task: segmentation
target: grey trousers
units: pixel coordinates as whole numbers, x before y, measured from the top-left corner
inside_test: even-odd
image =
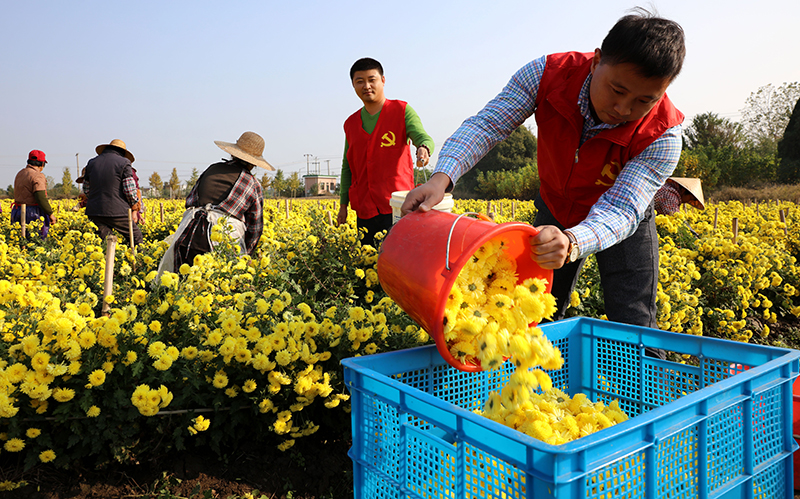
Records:
[[[658,241],[652,204],[634,234],[628,238],[596,254],[603,292],[606,316],[611,321],[653,328],[657,328],[657,311],[656,302],[659,264]],[[571,293],[577,281],[585,259],[581,259],[554,271],[552,292],[557,301],[558,310],[553,320],[562,319],[569,305]],[[552,225],[565,229],[554,217],[541,198],[537,197],[535,202],[538,212],[533,226]]]

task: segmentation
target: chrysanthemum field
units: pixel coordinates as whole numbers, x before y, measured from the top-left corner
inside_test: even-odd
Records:
[[[71,211],[74,202],[58,201],[57,221],[45,242],[38,238],[36,224],[28,227],[29,239],[20,241],[20,227],[9,225],[10,200],[1,200],[0,235],[0,459],[13,459],[24,467],[70,467],[75,461],[130,462],[172,449],[206,448],[219,453],[239,441],[256,441],[284,451],[322,426],[348,431],[349,398],[343,380],[339,359],[420,345],[431,340],[382,292],[375,269],[378,252],[358,243],[354,219],[339,228],[329,224],[339,204],[332,200],[265,200],[264,232],[254,257],[238,257],[234,248],[225,247],[157,280],[154,272],[183,211],[183,201],[146,200],[147,216],[142,228],[146,241],[133,252],[120,237],[114,263],[113,292],[103,315],[104,244],[82,212]],[[800,277],[796,264],[800,247],[799,208],[793,203],[769,203],[750,206],[729,202],[657,217],[660,239],[659,327],[665,330],[796,347],[795,325],[800,312]],[[573,295],[570,314],[603,317],[602,294],[595,265],[590,258]],[[496,222],[534,220],[533,202],[456,201],[455,213],[492,211]],[[734,218],[739,226],[735,241],[732,227]]]

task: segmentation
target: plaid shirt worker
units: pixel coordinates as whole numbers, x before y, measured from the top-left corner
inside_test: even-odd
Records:
[[[252,173],[243,170],[237,180],[226,199],[219,204],[217,208],[244,223],[246,227],[245,236],[246,252],[252,254],[257,245],[263,230],[263,197],[261,184]],[[185,208],[199,207],[197,188],[200,182],[194,185],[186,200]],[[188,237],[191,231],[187,229],[180,238]]]
[[[591,209],[586,219],[575,227],[567,227],[577,239],[581,258],[609,247],[633,234],[643,218],[656,192],[672,173],[679,159],[682,145],[681,124],[669,129],[638,155],[627,162],[612,187],[603,194]],[[523,67],[514,75],[504,89],[476,115],[466,120],[444,144],[438,158],[434,173],[443,172],[454,182],[480,160],[493,147],[526,121],[536,110],[535,102],[546,62],[546,55]],[[585,120],[580,145],[603,130],[620,126],[594,122],[589,106],[589,89],[592,76],[590,72],[579,94],[577,103]]]

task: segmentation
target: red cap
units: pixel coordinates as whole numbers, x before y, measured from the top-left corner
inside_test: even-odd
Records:
[[[44,152],[40,150],[33,150],[29,152],[28,160],[42,161],[40,162],[47,163]]]

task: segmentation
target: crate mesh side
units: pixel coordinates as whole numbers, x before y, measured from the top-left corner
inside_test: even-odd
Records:
[[[742,426],[743,412],[741,404],[729,408],[707,419],[707,456],[708,488],[712,491],[726,484],[743,473],[743,431]]]
[[[656,488],[658,497],[669,497],[674,499],[696,497],[698,485],[698,430],[697,426],[692,426],[660,442],[656,449],[656,461],[657,465]]]
[[[737,367],[729,362],[715,359],[703,359],[702,363],[703,371],[703,376],[704,386],[708,386],[728,378],[742,371],[741,366]]]
[[[784,433],[783,416],[782,386],[777,386],[753,397],[752,412],[752,424],[755,443],[754,460],[754,466],[758,466],[767,460],[783,452],[783,437]]]
[[[550,371],[548,373],[551,379],[553,387],[561,390],[568,394],[569,390],[569,371],[568,366],[570,365],[568,339],[566,338],[561,338],[552,342],[553,346],[559,349],[563,360],[563,366],[561,369]]]
[[[430,385],[431,381],[429,376],[430,370],[429,368],[405,372],[393,375],[392,377],[398,381],[426,393],[431,393],[431,389]]]
[[[587,499],[637,499],[645,496],[645,453],[638,453],[619,460],[586,475],[586,481]]]
[[[393,479],[399,479],[399,473],[397,467],[401,457],[400,444],[400,415],[396,409],[378,400],[364,395],[363,400],[363,433],[361,437],[363,444],[363,453],[361,457],[369,466],[385,473]]]
[[[400,499],[404,497],[399,489],[396,485],[382,479],[379,475],[374,473],[369,468],[363,468],[363,481],[359,490],[355,491],[358,497],[373,499]]]
[[[753,485],[754,493],[754,499],[772,499],[786,496],[785,485],[785,463],[782,459],[781,461],[769,467],[760,473],[755,477]]]
[[[663,361],[644,359],[644,366],[645,389],[643,398],[646,406],[641,412],[665,405],[697,390],[699,386],[699,375],[691,366],[683,367],[670,362],[667,368]]]
[[[456,495],[457,476],[456,447],[443,444],[428,437],[422,433],[414,431],[408,431],[407,437],[406,464],[407,468],[406,479],[406,486],[421,498],[432,499],[455,499]]]
[[[603,339],[596,339],[594,355],[596,375],[595,386],[598,396],[607,395],[601,398],[620,399],[620,407],[631,417],[640,414],[641,410],[636,403],[629,402],[639,400],[641,390],[638,371],[639,367],[639,352],[637,347],[628,343]]]
[[[466,443],[463,443],[466,455],[464,472],[465,484],[465,498],[470,499],[521,499],[526,497],[526,475],[515,467],[481,450]]]

